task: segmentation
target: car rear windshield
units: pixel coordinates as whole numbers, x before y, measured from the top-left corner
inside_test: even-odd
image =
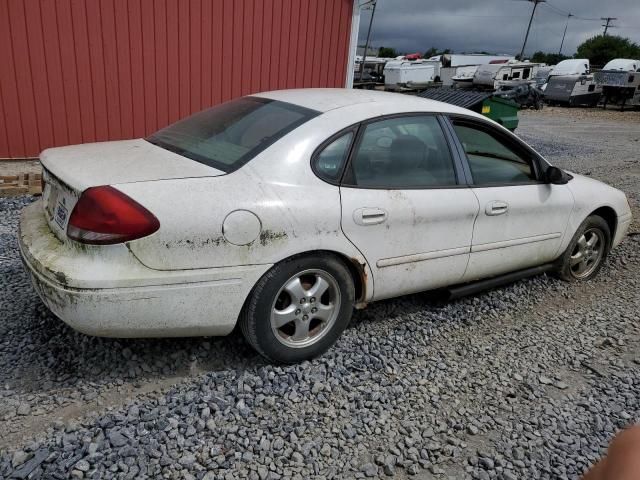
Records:
[[[239,168],[282,137],[320,113],[320,112],[284,102],[257,97],[242,97],[200,112],[160,130],[150,136],[146,140],[158,146],[212,167],[228,173]]]

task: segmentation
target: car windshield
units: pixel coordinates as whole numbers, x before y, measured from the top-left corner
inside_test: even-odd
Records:
[[[146,140],[158,146],[212,167],[228,173],[239,168],[282,137],[320,113],[316,111],[285,102],[256,97],[243,97],[202,111],[158,131],[150,136]]]

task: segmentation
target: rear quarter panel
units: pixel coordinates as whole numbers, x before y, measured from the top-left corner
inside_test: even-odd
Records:
[[[274,263],[299,252],[318,249],[335,250],[357,254],[352,245],[344,238],[340,229],[340,201],[338,188],[318,181],[315,186],[294,184],[276,184],[257,181],[245,172],[239,171],[231,175],[217,178],[201,178],[121,185],[116,187],[138,201],[156,215],[160,222],[160,230],[148,237],[131,242],[127,245],[140,261],[148,267],[161,270],[190,269]],[[225,238],[223,223],[228,214],[237,210],[248,210],[257,216],[261,226],[260,232],[248,245],[234,245]]]

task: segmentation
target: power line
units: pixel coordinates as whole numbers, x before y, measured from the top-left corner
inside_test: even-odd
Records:
[[[450,17],[471,18],[527,18],[527,15],[474,15],[458,14],[441,13],[437,14],[429,14],[429,18],[438,17]]]
[[[600,21],[603,19],[597,18],[591,18],[583,17],[576,15],[575,15],[568,11],[563,10],[548,2],[547,1],[544,5],[544,6],[549,7],[554,10],[556,14],[564,16],[570,15],[575,19],[586,21]]]
[[[567,16],[570,12],[567,12],[547,2],[543,6],[553,9],[555,14],[556,13],[563,16]]]
[[[579,20],[586,21],[599,21],[602,19],[596,18],[588,18],[577,16],[575,16],[573,17]]]

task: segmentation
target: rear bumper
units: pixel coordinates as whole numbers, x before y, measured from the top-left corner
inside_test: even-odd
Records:
[[[116,245],[105,248],[81,246],[72,242],[60,242],[51,231],[45,219],[41,201],[25,207],[21,216],[19,238],[19,245],[22,258],[36,291],[50,310],[73,328],[89,335],[116,337],[212,336],[226,335],[233,329],[245,299],[259,278],[269,269],[270,265],[174,271],[153,270],[144,266],[130,253],[125,245]]]

